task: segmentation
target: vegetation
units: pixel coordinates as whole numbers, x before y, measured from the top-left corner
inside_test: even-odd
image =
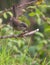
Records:
[[[30,31],[33,31],[37,29],[39,29],[39,31],[33,34],[26,36],[22,37],[18,37],[14,38],[15,37],[10,38],[6,38],[5,40],[5,38],[1,39],[1,36],[6,36],[11,35],[9,36],[13,35],[18,34],[18,35],[24,32],[22,31],[24,30],[18,30],[12,26],[10,25],[9,24],[10,23],[9,20],[10,18],[14,16],[13,12],[12,12],[11,8],[14,4],[18,4],[18,0],[17,1],[15,0],[4,0],[0,1],[0,65],[50,65],[50,7],[49,3],[50,4],[49,0],[45,1],[46,0],[39,0],[36,2],[28,4],[29,0],[22,10],[22,15],[18,17],[19,20],[27,24],[28,28],[26,31],[27,34],[27,30],[29,34]],[[19,14],[20,13],[16,14],[19,15]],[[20,4],[20,1],[19,2]],[[23,3],[22,4],[23,6]],[[8,25],[7,23],[8,22]]]

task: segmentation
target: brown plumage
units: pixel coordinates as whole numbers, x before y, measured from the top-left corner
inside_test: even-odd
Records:
[[[17,11],[16,8],[17,8],[14,4],[13,7],[13,11],[12,9],[13,13],[14,16],[10,18],[11,23],[14,29],[15,28],[17,30],[25,30],[27,28],[27,24],[23,22],[22,23],[19,19],[18,21],[17,15]]]
[[[17,30],[26,30],[27,26],[28,27],[26,23],[22,22],[19,20],[18,20],[14,17],[13,17],[9,20],[11,20],[13,28],[15,28]]]

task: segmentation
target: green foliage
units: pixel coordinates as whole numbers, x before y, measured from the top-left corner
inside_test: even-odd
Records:
[[[18,18],[22,21],[25,22],[28,26],[28,28],[31,24],[32,28],[37,29],[36,28],[38,29],[39,27],[40,31],[38,32],[37,32],[33,35],[28,37],[20,38],[14,38],[0,39],[0,65],[50,65],[50,23],[49,25],[50,18],[47,16],[48,17],[47,20],[43,20],[42,16],[43,17],[45,15],[45,17],[48,13],[45,12],[48,10],[46,9],[50,7],[50,6],[45,4],[40,4],[42,5],[36,5],[38,6],[34,5],[26,7],[26,12],[20,17]],[[9,25],[7,25],[2,28],[0,28],[0,36],[6,35],[19,34],[23,31],[19,31],[12,29],[14,28]],[[4,20],[4,19],[5,19],[9,19],[12,15],[13,16],[12,12],[8,11],[7,13],[6,11],[0,19],[0,27],[2,24],[3,21],[5,24]],[[37,25],[36,24],[32,26],[31,23],[30,18],[33,17],[33,22],[35,18],[36,20]],[[34,27],[34,26],[38,26],[35,28]],[[1,14],[1,10],[0,12]],[[43,14],[45,13],[47,14]],[[3,20],[3,16],[4,18]]]
[[[13,16],[13,14],[9,11],[4,13],[3,12],[3,17],[6,19]]]

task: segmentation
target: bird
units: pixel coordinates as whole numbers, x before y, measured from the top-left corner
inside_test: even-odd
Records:
[[[26,30],[27,26],[28,28],[27,24],[19,20],[14,17],[13,16],[10,20],[12,24],[13,28],[19,31],[23,31]]]
[[[10,18],[11,24],[12,25],[14,29],[21,31],[27,30],[25,29],[28,27],[26,23],[22,21],[17,18],[17,12],[16,8],[18,8],[14,5],[12,6],[13,16]]]

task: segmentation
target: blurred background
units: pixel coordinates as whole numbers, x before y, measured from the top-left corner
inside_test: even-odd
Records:
[[[23,26],[27,25],[26,30],[27,31],[32,31],[38,29],[39,29],[39,31],[32,35],[26,37],[18,38],[19,37],[15,38],[12,38],[0,39],[0,65],[50,65],[50,0],[0,0],[0,36],[9,35],[15,34],[19,34],[23,32],[23,29],[22,31],[21,26]],[[21,7],[18,6],[22,5]],[[22,23],[20,26],[21,21]],[[21,30],[16,29],[18,28]],[[23,5],[24,3],[26,5]],[[13,18],[14,16],[15,20]],[[29,3],[31,4],[26,4]],[[14,5],[14,10],[13,8]],[[18,20],[20,21],[15,21]],[[33,1],[35,2],[32,2]],[[30,3],[31,2],[33,3]],[[22,25],[23,24],[25,25]]]

